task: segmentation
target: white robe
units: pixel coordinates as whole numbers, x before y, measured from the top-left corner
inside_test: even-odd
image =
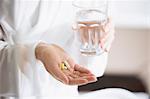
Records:
[[[65,85],[56,80],[47,72],[42,63],[38,60],[36,60],[34,52],[37,44],[42,41],[49,43],[53,43],[57,44],[62,47],[75,59],[77,63],[86,66],[97,76],[102,76],[104,72],[107,62],[107,53],[103,53],[102,55],[98,56],[91,57],[87,57],[80,55],[79,51],[79,42],[75,38],[74,34],[71,28],[74,20],[75,12],[71,4],[71,1],[47,0],[0,0],[0,23],[3,31],[0,32],[0,96],[9,97],[19,97],[19,99],[24,97],[32,99],[39,97],[43,99],[47,97],[81,97],[87,96],[85,95],[80,95],[77,90],[77,86],[73,86]],[[103,91],[96,92],[95,96],[93,93],[86,95],[89,96],[95,97],[100,96],[108,96],[109,90],[107,94],[104,89],[104,94]],[[121,96],[125,98],[125,94]],[[121,99],[119,98],[113,98],[116,99]],[[129,97],[125,99],[130,99]]]

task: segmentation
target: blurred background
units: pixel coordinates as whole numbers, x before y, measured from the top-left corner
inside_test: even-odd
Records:
[[[145,85],[147,89],[145,89],[150,91],[150,58],[150,27],[150,0],[126,0],[118,1],[112,0],[110,3],[110,13],[113,18],[116,25],[116,38],[113,44],[109,57],[108,67],[106,70],[106,74],[113,74],[128,75],[132,75],[136,76],[142,80],[142,81]]]
[[[93,85],[89,84],[90,85],[86,86],[79,87],[79,90],[83,90],[84,91],[90,89],[90,90],[94,90],[104,88],[114,87],[125,88],[135,92],[141,92],[150,93],[150,0],[109,0],[109,13],[112,17],[115,24],[116,37],[114,42],[113,43],[112,48],[109,54],[109,59],[107,68],[105,73],[103,77],[100,77],[98,82]]]

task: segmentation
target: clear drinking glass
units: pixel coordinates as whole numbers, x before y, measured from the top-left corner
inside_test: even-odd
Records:
[[[75,6],[76,11],[75,26],[75,30],[77,33],[76,37],[80,40],[81,44],[80,49],[81,54],[86,55],[99,55],[105,51],[101,48],[100,41],[100,37],[101,39],[103,34],[102,27],[105,23],[106,23],[108,18],[107,14],[108,6],[108,1],[106,0],[74,0],[73,3],[74,8]]]

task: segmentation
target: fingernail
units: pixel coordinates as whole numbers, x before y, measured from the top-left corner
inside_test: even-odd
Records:
[[[96,81],[94,82],[98,81],[97,77],[96,76],[94,80]]]
[[[92,82],[91,80],[91,83],[94,82],[98,81],[96,77]]]

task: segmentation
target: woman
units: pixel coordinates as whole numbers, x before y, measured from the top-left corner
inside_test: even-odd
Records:
[[[72,85],[80,85],[90,83],[96,81],[96,76],[101,76],[103,73],[106,66],[107,58],[107,52],[106,52],[99,56],[91,57],[87,57],[81,56],[77,50],[79,42],[71,39],[74,38],[73,33],[71,33],[70,21],[72,20],[69,16],[64,14],[64,10],[69,9],[65,6],[62,5],[68,1],[61,2],[61,5],[59,1],[51,0],[0,0],[0,24],[1,28],[0,41],[0,96],[5,97],[15,97],[20,99],[24,98],[26,99],[27,97],[32,99],[37,98],[45,99],[51,97],[69,97],[80,96],[77,91],[77,86],[69,86]],[[114,37],[113,26],[112,28],[111,23],[107,23],[107,24],[104,28],[106,33],[104,37],[101,41],[104,49],[109,50],[111,44]],[[98,93],[101,95],[108,96],[104,91]],[[78,64],[86,65],[85,66],[89,65],[88,69]],[[63,18],[63,24],[60,22]],[[87,95],[81,95],[82,98]],[[73,61],[76,60],[77,62]],[[64,66],[61,65],[68,65]]]

